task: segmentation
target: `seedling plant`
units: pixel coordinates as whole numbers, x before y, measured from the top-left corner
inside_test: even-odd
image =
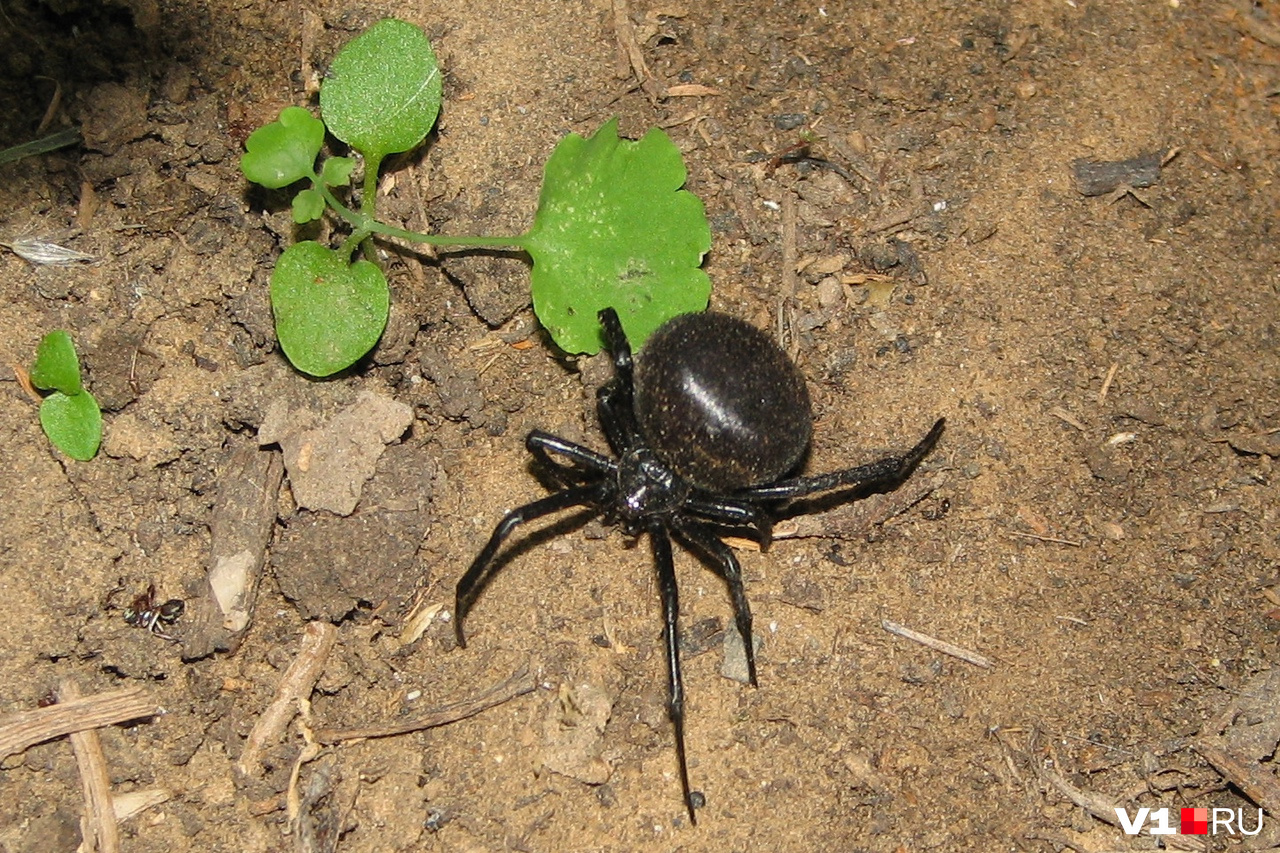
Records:
[[[53,445],[68,456],[79,461],[88,461],[95,456],[101,443],[103,422],[100,408],[95,398],[83,386],[78,358],[71,336],[66,331],[57,330],[46,334],[38,346],[35,359],[27,375],[31,385],[43,392],[39,413],[42,428]]]
[[[687,174],[678,148],[656,127],[636,142],[619,138],[615,118],[586,138],[570,133],[557,145],[545,166],[542,190],[532,227],[515,236],[446,236],[412,232],[376,219],[376,189],[385,158],[418,147],[434,125],[442,103],[441,71],[429,41],[417,26],[386,18],[349,42],[336,56],[319,93],[320,119],[301,107],[285,107],[278,119],[251,134],[240,167],[248,180],[274,190],[306,182],[292,200],[293,220],[302,225],[331,213],[350,230],[337,248],[310,239],[293,243],[282,254],[271,276],[270,293],[280,347],[296,368],[319,378],[348,368],[373,348],[384,330],[389,310],[389,289],[384,271],[363,248],[378,237],[446,247],[474,247],[522,250],[532,259],[531,286],[534,311],[557,345],[569,353],[597,353],[603,344],[596,314],[607,306],[616,309],[628,339],[638,346],[669,317],[705,309],[711,284],[699,265],[710,246],[710,231],[701,200],[683,188]],[[327,131],[363,159],[363,182],[359,193],[350,186],[357,162],[346,156],[327,156],[317,167]]]

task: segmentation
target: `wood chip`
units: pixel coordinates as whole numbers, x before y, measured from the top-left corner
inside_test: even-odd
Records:
[[[276,521],[278,495],[283,475],[283,465],[279,452],[247,444],[235,451],[220,476],[211,519],[211,552],[206,576],[188,589],[188,626],[182,637],[184,661],[199,659],[219,651],[235,651],[249,628],[267,548]]]
[[[1119,188],[1140,188],[1154,186],[1159,180],[1167,149],[1148,152],[1126,160],[1110,161],[1099,161],[1082,158],[1072,162],[1072,173],[1077,189],[1081,194],[1091,197],[1105,195]]]

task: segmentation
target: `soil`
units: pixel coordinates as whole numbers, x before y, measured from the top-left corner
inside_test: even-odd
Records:
[[[1280,427],[1280,192],[1280,3],[1094,2],[681,3],[532,0],[518,4],[398,3],[4,0],[0,17],[0,148],[75,126],[83,144],[0,166],[6,192],[0,239],[38,237],[93,255],[93,262],[49,267],[0,252],[0,363],[26,365],[45,331],[71,330],[107,424],[101,456],[74,463],[49,448],[30,398],[3,368],[0,546],[0,716],[30,709],[67,678],[88,695],[141,684],[164,713],[99,731],[115,793],[162,789],[169,799],[121,823],[125,850],[1149,850],[1106,819],[1108,807],[1257,807],[1192,747],[1226,703],[1280,655],[1277,431]],[[512,233],[532,221],[544,159],[565,132],[589,133],[615,114],[629,137],[659,125],[677,142],[713,226],[712,307],[783,332],[815,399],[811,472],[849,467],[913,445],[939,415],[949,424],[939,446],[901,490],[853,523],[799,525],[767,551],[740,549],[760,644],[758,690],[723,675],[732,609],[722,580],[680,551],[691,783],[707,800],[694,827],[684,813],[669,722],[659,603],[648,548],[598,523],[557,525],[520,545],[469,614],[466,650],[453,640],[453,587],[504,511],[544,494],[522,444],[535,427],[604,449],[592,407],[609,360],[559,355],[535,324],[523,260],[468,252],[437,258],[389,249],[394,314],[380,347],[354,371],[317,383],[291,370],[276,349],[266,289],[271,264],[292,236],[285,196],[250,190],[237,168],[245,136],[288,104],[309,104],[336,48],[387,14],[422,25],[446,68],[444,112],[424,151],[392,164],[379,213],[418,231]],[[176,643],[126,623],[123,609],[152,583],[160,600],[198,594],[211,561],[211,527],[234,453],[255,447],[268,416],[322,423],[364,398],[411,409],[409,429],[363,433],[356,508],[307,509],[285,474],[250,629],[229,650],[183,660],[193,615],[166,627]],[[73,850],[85,806],[73,751],[59,738],[0,762],[0,850]],[[305,709],[247,776],[235,764],[313,620],[336,624],[337,641]],[[392,724],[477,697],[527,667],[532,690],[461,721],[427,730],[307,748],[315,730]],[[1146,155],[1143,168],[1099,196],[1082,194],[1077,161],[1119,162]],[[989,658],[983,667],[887,632],[889,620]],[[649,76],[619,46],[628,31]],[[1256,845],[1278,842],[1269,815]]]

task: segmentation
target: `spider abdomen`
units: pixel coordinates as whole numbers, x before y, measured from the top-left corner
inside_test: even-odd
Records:
[[[724,492],[770,482],[795,469],[810,442],[812,414],[804,379],[792,361],[769,336],[752,325],[728,315],[708,312],[678,316],[660,327],[648,341],[636,364],[635,411],[640,432],[657,455],[682,477],[704,490]]]

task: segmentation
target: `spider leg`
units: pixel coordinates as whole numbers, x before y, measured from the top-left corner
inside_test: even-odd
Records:
[[[735,493],[733,497],[738,500],[761,501],[795,498],[841,487],[870,487],[900,482],[930,452],[943,432],[946,420],[940,418],[922,440],[904,454],[897,456],[891,456],[866,465],[818,476],[793,478],[762,486],[745,489]]]
[[[565,486],[579,484],[594,474],[616,476],[617,463],[612,459],[583,446],[539,430],[534,430],[526,437],[526,449]],[[553,458],[551,454],[564,457],[574,464],[567,465]]]
[[[488,542],[459,581],[455,591],[455,634],[459,647],[466,647],[463,622],[483,584],[487,570],[505,540],[516,527],[522,524],[573,506],[596,506],[605,502],[611,483],[606,482],[568,488],[510,511],[496,526]]]
[[[615,310],[610,307],[600,311],[598,317],[603,329],[606,345],[613,357],[615,376],[599,389],[597,396],[597,411],[600,424],[611,446],[617,454],[622,455],[637,444],[638,430],[634,414],[634,367],[631,349]]]
[[[688,774],[684,735],[684,694],[678,643],[679,636],[678,629],[679,601],[671,544],[667,529],[660,519],[650,518],[648,530],[664,612],[664,636],[667,655],[669,680],[668,714],[674,729],[679,770],[684,798],[691,824],[697,823]]]
[[[613,357],[616,375],[630,385],[632,380],[633,362],[631,349],[616,311],[610,306],[598,312],[598,318],[602,326],[606,345]]]
[[[699,550],[714,560],[713,569],[727,582],[734,607],[736,627],[745,647],[749,681],[753,687],[758,687],[752,628],[752,615],[743,584],[741,567],[731,548],[703,525],[676,516],[672,518],[678,535],[695,550]]]
[[[773,520],[765,510],[754,504],[703,494],[695,494],[686,500],[684,509],[711,521],[750,528],[755,531],[757,540],[762,550],[766,550],[772,541]]]

